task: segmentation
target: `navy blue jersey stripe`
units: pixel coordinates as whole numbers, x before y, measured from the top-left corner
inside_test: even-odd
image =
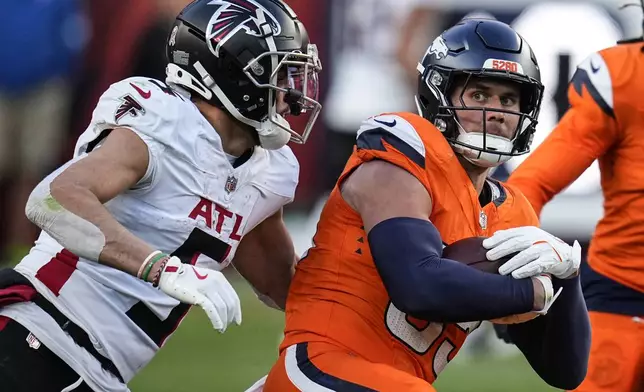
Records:
[[[383,128],[375,128],[363,132],[359,136],[356,143],[358,149],[371,150],[386,151],[383,140],[395,148],[423,169],[425,168],[425,157],[417,151],[411,146],[395,135]]]
[[[334,391],[351,392],[375,392],[375,390],[344,380],[324,372],[315,366],[310,360],[308,356],[308,343],[301,343],[296,345],[296,354],[297,366],[304,375],[312,381],[318,384]]]
[[[604,112],[610,117],[615,118],[615,115],[613,110],[604,99],[601,95],[597,89],[592,83],[589,76],[587,71],[583,69],[578,68],[572,78],[571,83],[577,93],[581,96],[582,94],[582,87],[585,86],[588,92],[600,108]]]

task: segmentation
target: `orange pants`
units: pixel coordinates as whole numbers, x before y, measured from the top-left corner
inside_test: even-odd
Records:
[[[590,317],[592,333],[591,351],[587,375],[584,381],[575,391],[580,392],[639,392],[644,391],[644,320],[628,316],[590,311]]]
[[[402,391],[411,392],[435,392],[434,388],[427,382],[417,377],[387,365],[370,362],[332,344],[317,342],[313,343],[301,343],[289,347],[281,353],[277,363],[272,368],[264,386],[263,392],[281,392],[310,391],[321,392],[336,391],[359,392],[365,391],[398,392]]]

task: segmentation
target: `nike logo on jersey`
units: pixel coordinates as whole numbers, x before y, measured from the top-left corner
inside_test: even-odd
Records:
[[[397,123],[395,119],[393,121],[389,122],[379,120],[375,119],[374,120],[374,121],[384,125],[388,127],[395,127]]]
[[[130,83],[131,86],[145,99],[149,99],[151,96],[151,90],[146,92],[136,85],[132,83]]]
[[[591,69],[593,73],[597,73],[599,71],[600,67],[598,66],[596,67],[594,63],[593,63],[591,59],[590,66],[591,64]]]
[[[194,267],[192,268],[196,276],[199,280],[205,280],[208,276],[208,274],[203,275],[199,274],[197,270]]]

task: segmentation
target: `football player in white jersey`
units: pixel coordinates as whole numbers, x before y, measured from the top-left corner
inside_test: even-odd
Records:
[[[306,30],[291,9],[280,0],[196,0],[181,12],[167,41],[167,81],[136,77],[115,83],[101,96],[89,125],[76,144],[74,158],[47,177],[34,190],[27,203],[26,214],[43,231],[28,255],[14,269],[0,270],[0,389],[8,391],[128,391],[127,384],[153,357],[185,315],[191,305],[199,305],[207,314],[216,330],[223,332],[230,323],[241,323],[241,310],[237,295],[220,270],[232,263],[268,304],[283,309],[296,256],[282,219],[282,207],[293,199],[299,172],[298,162],[286,144],[290,141],[305,142],[321,108],[317,100],[320,63],[315,45],[310,44]],[[301,130],[293,129],[285,119],[286,114],[305,117]]]

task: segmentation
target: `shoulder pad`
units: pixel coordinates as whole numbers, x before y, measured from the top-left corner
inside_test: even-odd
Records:
[[[138,133],[149,137],[166,145],[171,145],[176,137],[176,124],[181,111],[182,104],[186,103],[187,98],[170,88],[164,83],[154,79],[141,77],[132,77],[111,85],[101,96],[93,113],[90,127],[82,137],[77,146],[77,152],[82,152],[83,145],[97,137],[103,130],[118,127],[124,127],[129,128]]]
[[[425,168],[425,163],[426,149],[423,141],[418,132],[412,124],[401,116],[394,114],[384,114],[370,118],[363,122],[357,133],[357,148],[386,151],[383,141],[395,148],[421,167]]]
[[[614,117],[614,107],[613,86],[609,68],[603,57],[598,53],[593,53],[578,65],[577,69],[569,85],[576,91],[577,95],[582,96],[582,92],[584,87],[594,102],[609,116]]]
[[[257,186],[272,193],[286,198],[290,201],[294,200],[295,193],[299,179],[299,162],[288,145],[276,150],[265,150],[268,160],[268,164],[260,176],[260,180],[256,182]]]

